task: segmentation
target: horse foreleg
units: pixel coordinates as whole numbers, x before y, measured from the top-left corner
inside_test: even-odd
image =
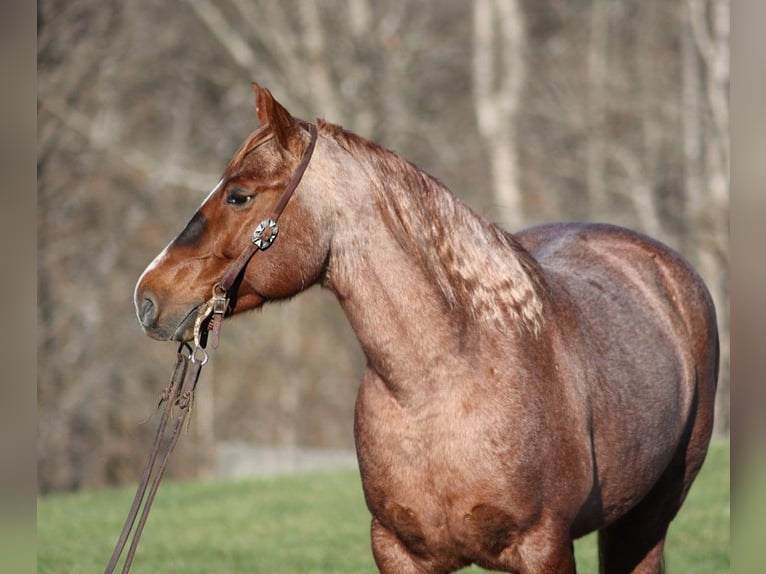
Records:
[[[412,555],[395,533],[382,526],[377,519],[372,519],[371,538],[373,555],[377,566],[381,574],[429,574],[434,572],[433,567],[422,559]]]
[[[525,533],[512,553],[515,557],[511,562],[516,562],[518,566],[507,571],[516,571],[526,574],[576,574],[576,567],[573,544],[569,535],[569,530],[566,524],[559,524],[553,521],[542,521],[539,525]]]

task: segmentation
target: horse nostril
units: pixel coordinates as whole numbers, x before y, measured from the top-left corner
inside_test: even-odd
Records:
[[[139,319],[144,327],[149,327],[154,324],[158,316],[158,306],[156,302],[156,297],[150,291],[146,291],[143,296],[139,309]]]

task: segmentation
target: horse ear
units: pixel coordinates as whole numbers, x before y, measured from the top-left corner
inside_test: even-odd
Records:
[[[257,83],[253,82],[252,84],[255,94],[257,117],[262,125],[269,124],[274,131],[278,141],[283,148],[287,149],[289,140],[296,127],[296,121],[282,105],[277,101],[273,97],[268,89],[260,87]]]

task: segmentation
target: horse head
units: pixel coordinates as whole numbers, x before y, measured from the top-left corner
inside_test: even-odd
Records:
[[[261,125],[245,141],[227,165],[222,178],[184,228],[145,270],[139,279],[134,294],[137,316],[145,332],[156,340],[191,340],[198,308],[208,300],[227,274],[225,289],[230,299],[228,314],[234,314],[260,307],[265,301],[289,297],[316,282],[322,274],[328,252],[329,228],[318,220],[319,210],[311,206],[313,169],[306,165],[313,150],[316,128],[294,117],[272,97],[270,92],[254,83],[257,115]],[[299,187],[288,205],[280,205],[278,227],[269,223],[276,207],[291,197],[284,191],[293,183]],[[267,227],[265,243],[258,242],[253,236],[259,225]],[[302,174],[304,168],[307,174],[299,182],[290,182],[298,169]],[[259,251],[249,264],[248,250]],[[253,243],[258,243],[262,249],[254,249]]]

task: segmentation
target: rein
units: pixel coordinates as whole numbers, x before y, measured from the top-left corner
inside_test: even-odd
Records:
[[[199,308],[194,327],[194,348],[186,342],[181,343],[177,352],[176,362],[168,385],[161,395],[158,406],[165,405],[131,507],[104,574],[113,574],[126,545],[141,508],[141,514],[122,567],[122,574],[129,572],[147,518],[170,458],[192,407],[196,387],[202,368],[208,361],[208,355],[205,349],[209,332],[213,349],[218,347],[221,325],[229,304],[228,292],[257,250],[267,250],[276,238],[279,230],[277,222],[306,171],[314,150],[317,138],[317,127],[313,124],[300,120],[300,124],[310,133],[310,140],[303,153],[301,160],[269,217],[260,222],[254,230],[251,242],[227,269],[220,282],[213,287],[212,297]],[[171,435],[156,471],[152,477],[162,441],[170,420],[175,416]],[[179,411],[174,415],[174,406]]]

